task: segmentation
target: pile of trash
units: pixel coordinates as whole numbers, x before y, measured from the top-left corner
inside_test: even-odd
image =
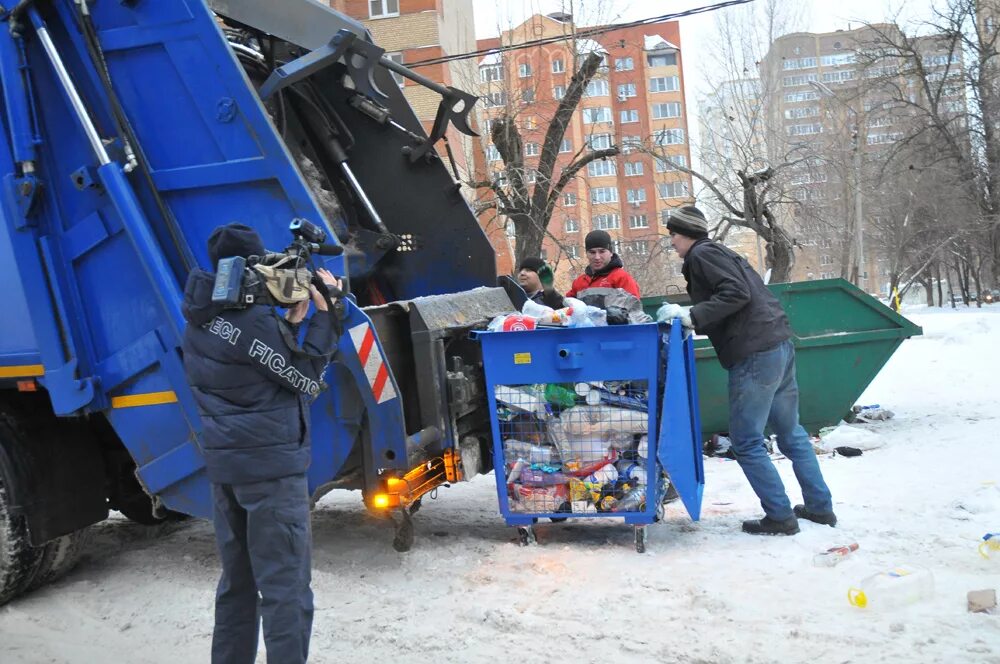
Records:
[[[498,386],[495,390],[503,440],[506,480],[511,511],[525,513],[586,513],[643,511],[646,503],[649,444],[648,391],[644,381],[622,382],[605,381],[521,386]]]
[[[525,302],[520,313],[513,312],[497,316],[489,323],[487,330],[493,332],[529,331],[542,327],[594,327],[651,322],[653,319],[642,311],[641,300],[622,289],[612,289],[592,288],[587,290],[582,299],[563,297],[564,308],[554,309],[529,299]]]

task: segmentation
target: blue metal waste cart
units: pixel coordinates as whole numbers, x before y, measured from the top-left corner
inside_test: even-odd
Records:
[[[508,525],[517,526],[522,545],[535,541],[532,526],[541,517],[557,522],[572,518],[622,518],[634,527],[637,552],[646,549],[647,525],[662,519],[664,499],[672,483],[694,521],[699,519],[704,479],[692,340],[684,336],[680,325],[644,324],[587,328],[544,328],[519,332],[485,332],[477,335],[482,345],[487,395],[490,404],[494,462],[500,510]]]

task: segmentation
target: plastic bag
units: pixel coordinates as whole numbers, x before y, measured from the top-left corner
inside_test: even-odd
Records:
[[[609,448],[624,449],[631,447],[633,434],[641,434],[648,433],[648,414],[637,411],[606,406],[581,405],[565,410],[558,419],[552,421],[549,426],[549,434],[552,441],[559,450],[564,462],[573,461],[584,464],[596,461],[608,456]]]

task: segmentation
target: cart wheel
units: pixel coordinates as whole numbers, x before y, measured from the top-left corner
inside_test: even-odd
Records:
[[[396,527],[393,542],[393,548],[399,552],[408,552],[412,547],[414,539],[414,533],[413,522],[409,512],[405,508],[400,511],[400,521],[395,523]]]
[[[537,542],[534,532],[531,526],[520,526],[517,528],[518,532],[518,538],[520,546],[528,546]]]
[[[638,553],[645,553],[648,536],[646,526],[637,525],[635,528],[635,548]]]

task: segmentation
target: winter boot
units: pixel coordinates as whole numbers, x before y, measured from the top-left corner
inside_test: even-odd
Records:
[[[792,516],[785,520],[773,520],[766,516],[759,520],[748,520],[743,522],[742,527],[743,532],[750,534],[761,535],[794,535],[800,531],[796,517]]]
[[[817,513],[807,510],[804,505],[799,504],[794,507],[794,513],[797,518],[809,520],[819,524],[835,527],[837,522],[837,518],[834,512],[824,513]]]

